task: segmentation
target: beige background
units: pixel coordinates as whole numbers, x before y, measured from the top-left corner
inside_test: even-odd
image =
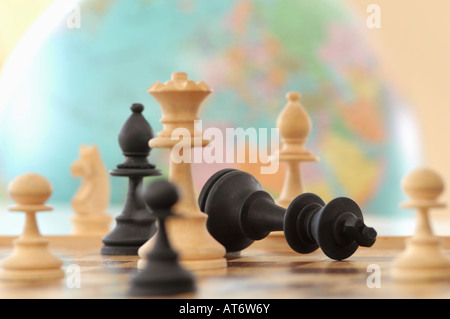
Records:
[[[363,0],[346,0],[352,7],[364,17],[370,15],[366,11],[367,6],[372,3],[378,4],[381,10],[381,29],[370,29],[367,33],[370,40],[380,59],[382,67],[388,78],[392,80],[398,91],[411,107],[416,115],[422,140],[420,141],[423,152],[423,164],[440,172],[446,184],[450,184],[450,97],[449,93],[450,83],[449,79],[450,69],[450,0],[417,1],[399,0],[379,0],[375,1]],[[450,191],[445,191],[442,198],[445,202],[450,203]]]
[[[430,166],[441,173],[445,181],[450,183],[450,129],[449,125],[450,113],[450,82],[448,78],[450,73],[450,0],[435,0],[431,1],[423,0],[341,0],[361,15],[361,27],[366,29],[365,20],[369,14],[365,10],[370,3],[378,4],[381,10],[381,29],[367,29],[367,40],[371,42],[380,62],[383,71],[396,87],[401,96],[413,110],[417,116],[422,140],[423,154],[424,164]],[[54,0],[0,0],[0,69],[17,42],[33,21]],[[446,202],[450,202],[450,192],[446,191],[443,198]]]

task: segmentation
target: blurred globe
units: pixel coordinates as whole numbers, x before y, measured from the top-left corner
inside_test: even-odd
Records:
[[[159,106],[146,91],[155,81],[168,81],[172,72],[186,71],[191,79],[205,82],[215,91],[206,99],[200,115],[204,127],[273,128],[276,124],[276,118],[286,102],[284,96],[289,90],[302,92],[302,102],[312,119],[313,129],[306,145],[321,161],[303,166],[305,190],[315,192],[328,200],[337,196],[347,196],[356,200],[369,214],[395,213],[402,196],[399,181],[417,162],[418,147],[413,138],[415,133],[414,121],[389,81],[380,74],[377,59],[365,39],[367,30],[349,7],[336,0],[229,1],[89,0],[75,3],[68,7],[68,1],[57,2],[35,23],[10,57],[0,80],[0,115],[2,122],[0,129],[0,172],[2,189],[16,176],[26,171],[34,171],[47,177],[55,188],[51,201],[70,202],[80,182],[70,176],[70,165],[77,158],[80,144],[95,144],[99,147],[106,166],[111,169],[124,160],[117,140],[119,129],[130,113],[129,107],[134,103],[142,103],[145,107],[144,114],[156,133],[161,129]],[[257,175],[259,164],[194,164],[195,187],[199,187],[216,170],[226,165],[255,172],[265,188],[277,197],[283,180],[283,166],[275,175]],[[111,203],[121,203],[125,197],[127,180],[113,177]],[[167,173],[167,152],[153,149],[148,160]],[[257,147],[249,144],[248,151]]]

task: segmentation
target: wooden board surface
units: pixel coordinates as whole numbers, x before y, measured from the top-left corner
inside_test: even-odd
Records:
[[[197,283],[197,292],[174,296],[170,298],[211,299],[241,298],[246,299],[267,299],[366,298],[374,299],[381,298],[450,298],[450,281],[422,284],[413,284],[399,283],[392,281],[389,274],[393,261],[404,248],[405,237],[380,237],[372,248],[361,248],[347,260],[338,262],[329,259],[319,250],[311,254],[303,255],[292,252],[281,238],[271,238],[257,242],[239,254],[227,256],[228,267],[220,270],[195,272]],[[0,298],[5,299],[15,298],[42,299],[109,299],[126,298],[130,280],[136,273],[137,256],[102,256],[99,252],[101,245],[101,239],[97,238],[66,236],[49,236],[51,251],[64,261],[64,266],[67,271],[65,279],[60,282],[27,284],[21,283],[0,282]],[[2,259],[12,252],[12,237],[0,237],[0,258]],[[380,276],[379,288],[373,287],[374,281],[369,278],[373,273],[373,267],[378,267]],[[74,277],[72,269],[79,269],[80,287],[72,287]],[[444,246],[450,257],[450,238],[442,238]]]

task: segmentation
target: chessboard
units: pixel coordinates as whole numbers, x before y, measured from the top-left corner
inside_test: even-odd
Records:
[[[419,168],[407,175],[401,184],[409,200],[400,207],[417,209],[416,228],[412,236],[387,236],[388,229],[384,226],[374,228],[357,203],[348,197],[337,197],[327,203],[318,195],[303,190],[299,165],[303,162],[319,160],[303,146],[311,127],[308,116],[300,103],[300,93],[290,92],[286,95],[287,103],[276,124],[282,127],[281,138],[283,144],[277,156],[288,165],[284,186],[276,201],[250,173],[234,168],[221,169],[210,176],[201,189],[195,189],[190,159],[185,162],[170,156],[168,180],[161,178],[144,186],[144,177],[158,176],[163,173],[147,160],[151,148],[174,149],[179,142],[189,149],[209,144],[193,128],[201,102],[211,91],[204,83],[189,80],[185,72],[175,72],[169,81],[152,85],[148,92],[159,101],[163,114],[163,130],[155,137],[143,114],[144,106],[136,102],[130,107],[131,113],[120,130],[118,142],[126,159],[108,174],[128,178],[128,192],[120,214],[116,216],[114,228],[109,229],[112,219],[107,212],[109,197],[108,175],[96,146],[80,147],[80,158],[71,167],[72,176],[83,177],[83,182],[71,202],[74,214],[69,218],[74,231],[69,235],[40,235],[36,213],[53,209],[45,204],[52,194],[53,186],[50,180],[36,173],[27,173],[14,178],[8,186],[8,193],[15,204],[8,210],[26,213],[25,222],[20,236],[0,236],[0,299],[93,300],[154,300],[159,308],[162,300],[177,301],[178,307],[168,306],[163,314],[190,314],[207,309],[229,314],[268,313],[265,306],[278,304],[276,300],[326,300],[450,299],[450,243],[450,238],[433,233],[428,211],[446,207],[438,198],[444,190],[444,182],[438,173],[430,169]],[[179,127],[195,134],[184,141],[172,140],[172,131]],[[350,311],[340,303],[332,307],[313,308],[322,312],[326,310]],[[202,302],[211,304],[211,300],[224,302],[220,307],[202,309]],[[188,303],[201,305],[191,309]],[[12,228],[12,224],[4,223],[5,227]]]
[[[380,236],[371,248],[360,247],[349,259],[341,261],[331,260],[319,250],[310,254],[298,254],[291,250],[282,237],[270,236],[240,252],[227,255],[227,268],[194,272],[197,287],[196,292],[171,296],[152,297],[151,299],[219,299],[223,300],[248,299],[384,299],[433,299],[450,298],[450,281],[444,281],[420,283],[404,283],[393,281],[390,277],[390,270],[393,260],[404,250],[407,237],[397,236]],[[130,287],[130,280],[139,271],[136,266],[139,256],[109,256],[100,254],[101,238],[84,236],[44,236],[49,239],[49,249],[64,262],[65,279],[54,282],[28,283],[0,282],[0,299],[133,299],[127,293]],[[1,236],[0,241],[0,259],[11,253],[14,236]],[[450,256],[450,238],[440,236],[446,253]]]

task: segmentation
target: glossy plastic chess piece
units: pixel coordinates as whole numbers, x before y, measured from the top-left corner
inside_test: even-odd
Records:
[[[14,179],[9,185],[8,190],[11,198],[18,204],[8,210],[24,212],[26,216],[23,232],[13,243],[13,253],[1,262],[0,277],[2,280],[23,281],[49,281],[58,280],[64,278],[64,272],[62,268],[63,262],[49,251],[48,246],[48,240],[40,234],[36,218],[36,212],[49,211],[53,208],[44,204],[52,194],[52,187],[49,181],[43,176],[33,173],[26,173]]]
[[[166,231],[166,218],[174,215],[170,208],[178,201],[179,195],[175,186],[169,182],[164,180],[158,180],[146,186],[144,194],[144,200],[157,220],[158,230],[152,250],[146,255],[146,266],[132,280],[131,288],[129,293],[133,296],[163,296],[191,292],[195,291],[195,277],[178,263],[178,253],[172,249],[168,235]]]
[[[153,148],[165,148],[170,149],[169,181],[175,184],[180,192],[180,198],[173,209],[176,214],[181,215],[182,219],[167,218],[167,231],[172,241],[174,248],[179,252],[181,264],[189,270],[219,269],[228,266],[224,256],[226,252],[224,247],[219,244],[208,232],[206,228],[206,217],[199,209],[193,180],[191,164],[191,151],[193,147],[205,147],[210,141],[203,138],[202,133],[195,125],[202,102],[211,92],[210,88],[203,82],[195,82],[189,79],[187,74],[183,72],[172,73],[171,79],[164,83],[156,82],[147,90],[158,102],[162,112],[161,122],[164,128],[155,137],[149,140],[149,145]],[[155,242],[153,237],[139,249],[138,269],[145,267],[145,256]]]
[[[413,171],[404,178],[402,182],[403,191],[410,197],[410,200],[400,205],[405,208],[413,208],[417,210],[416,227],[414,234],[406,243],[407,246],[405,250],[394,262],[391,275],[394,280],[405,281],[430,281],[446,279],[450,279],[450,261],[446,256],[443,250],[441,240],[436,236],[433,233],[429,218],[429,210],[432,208],[444,208],[446,205],[438,201],[438,198],[444,190],[444,184],[440,176],[432,170],[427,168],[420,168]]]
[[[361,246],[371,247],[376,239],[376,231],[364,224],[362,212],[357,204],[349,198],[337,198],[326,204],[315,194],[305,193],[296,197],[286,209],[276,204],[270,194],[264,191],[258,181],[248,173],[233,169],[224,169],[211,176],[205,184],[199,196],[199,206],[208,215],[207,228],[214,238],[223,244],[229,252],[241,251],[251,245],[254,241],[263,239],[273,231],[283,231],[287,242],[292,249],[300,253],[311,253],[320,247],[329,258],[340,260],[348,258]]]
[[[155,221],[148,210],[138,192],[142,186],[143,178],[149,176],[156,176],[161,175],[160,171],[156,169],[154,165],[148,162],[147,158],[151,150],[148,144],[148,140],[153,138],[153,131],[150,125],[142,114],[144,108],[142,104],[135,103],[130,108],[132,113],[122,127],[119,134],[119,143],[126,160],[118,165],[116,169],[110,171],[111,176],[120,176],[129,178],[129,185],[127,197],[124,207],[120,215],[116,217],[116,225],[114,229],[102,239],[104,244],[100,251],[104,255],[137,255],[140,247],[153,236],[156,231]]]

